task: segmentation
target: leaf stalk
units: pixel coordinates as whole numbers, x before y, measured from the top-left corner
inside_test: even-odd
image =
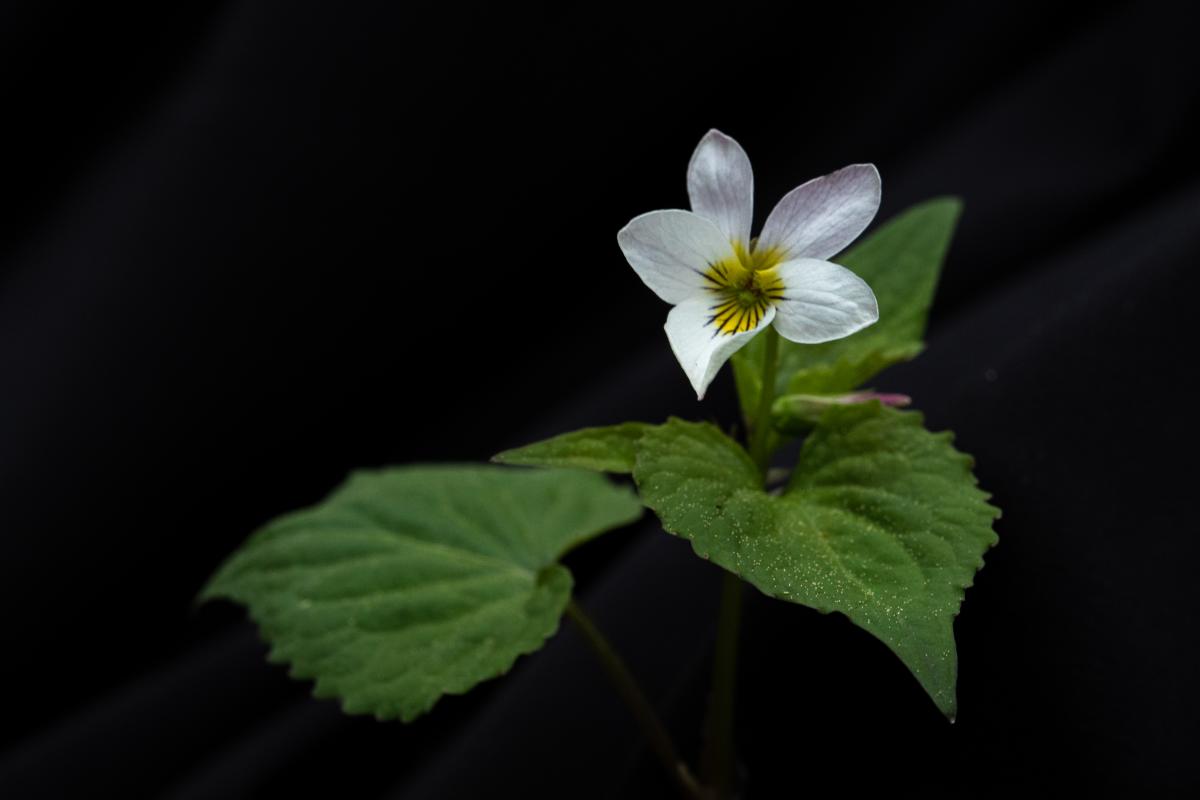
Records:
[[[674,745],[665,727],[620,656],[576,601],[572,599],[567,606],[566,615],[575,625],[595,653],[619,694],[638,722],[656,755],[685,799],[692,800],[710,800],[710,794],[701,787],[686,764],[678,755]]]

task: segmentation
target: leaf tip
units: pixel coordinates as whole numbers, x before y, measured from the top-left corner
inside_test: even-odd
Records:
[[[234,599],[229,589],[223,586],[225,570],[223,566],[209,578],[192,600],[192,604],[194,608],[209,602],[226,599]]]
[[[524,448],[513,448],[502,451],[491,456],[488,461],[493,464],[504,465],[511,465],[520,464],[520,451]]]
[[[935,196],[917,206],[921,208],[936,208],[943,209],[952,214],[955,219],[961,216],[964,206],[964,201],[961,196],[952,194]]]
[[[931,691],[929,693],[938,709],[951,725],[955,724],[957,717],[957,700],[955,686],[951,685],[948,692],[943,691],[939,691],[935,693]],[[930,687],[926,687],[927,691]]]

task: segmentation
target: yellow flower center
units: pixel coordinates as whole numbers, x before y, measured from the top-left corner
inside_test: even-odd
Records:
[[[770,307],[783,299],[783,283],[776,268],[781,260],[781,253],[775,249],[757,250],[753,240],[748,251],[740,242],[734,242],[734,257],[711,264],[704,275],[707,289],[716,296],[716,301],[710,308],[712,315],[708,322],[717,329],[717,333],[729,335],[755,330]]]

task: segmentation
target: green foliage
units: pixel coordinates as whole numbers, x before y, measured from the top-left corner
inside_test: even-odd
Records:
[[[613,426],[586,428],[564,434],[526,446],[502,452],[493,457],[494,462],[516,465],[551,467],[569,467],[616,473],[629,473],[633,469],[637,441],[650,426],[644,423],[629,422]]]
[[[990,523],[999,515],[971,475],[971,458],[953,449],[950,434],[924,431],[920,414],[900,412],[873,404],[830,407],[805,443],[797,469],[781,495],[764,492],[760,473],[744,449],[711,424],[671,420],[661,426],[645,426],[636,444],[633,474],[645,504],[657,513],[667,531],[689,539],[698,554],[744,578],[766,594],[827,612],[839,611],[881,640],[901,658],[944,713],[955,714],[956,657],[951,623],[986,549],[997,541]]]
[[[891,364],[911,359],[922,351],[925,325],[940,271],[961,210],[961,203],[955,198],[939,198],[919,204],[897,216],[834,260],[855,272],[871,286],[879,303],[880,317],[877,323],[844,339],[817,345],[800,345],[781,341],[776,394],[834,394],[854,389]],[[761,385],[761,368],[765,338],[759,335],[732,358],[742,408],[751,413],[757,408]]]
[[[340,696],[346,711],[409,721],[428,710],[442,695],[463,693],[484,680],[507,672],[518,656],[537,650],[556,629],[573,587],[570,573],[556,562],[564,552],[599,533],[634,521],[643,511],[631,491],[611,485],[603,477],[573,470],[533,471],[484,466],[419,466],[357,473],[320,505],[281,517],[258,532],[220,568],[201,596],[230,598],[246,605],[272,647],[271,660],[290,663],[293,677],[315,679],[317,697]]]

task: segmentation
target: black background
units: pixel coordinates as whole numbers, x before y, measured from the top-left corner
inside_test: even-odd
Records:
[[[148,8],[22,0],[0,10],[4,212],[0,217],[0,681],[0,797],[272,797],[311,792],[358,797],[657,797],[669,792],[574,631],[568,628],[504,679],[443,703],[413,726],[347,717],[263,661],[265,650],[238,608],[192,606],[204,578],[250,531],[279,512],[317,501],[353,467],[425,460],[482,460],[502,448],[584,425],[663,417],[736,418],[728,374],[698,407],[660,329],[668,309],[642,286],[616,249],[615,231],[638,212],[685,205],[684,170],[695,141],[712,126],[739,138],[756,166],[757,222],[789,187],[853,161],[875,161],[884,177],[882,219],[935,194],[963,196],[966,210],[938,292],[926,354],[879,377],[877,387],[911,393],[934,429],[952,428],[1004,512],[995,548],[958,618],[960,720],[950,727],[897,660],[847,621],[751,596],[747,609],[738,725],[748,798],[814,795],[814,786],[943,796],[1062,786],[1183,794],[1200,787],[1194,435],[1195,270],[1200,269],[1200,49],[1181,7],[1163,5],[950,4],[665,11],[611,7],[539,14],[388,3],[164,3]],[[695,748],[719,573],[649,521],[571,555],[583,600],[621,648],[689,752]]]

